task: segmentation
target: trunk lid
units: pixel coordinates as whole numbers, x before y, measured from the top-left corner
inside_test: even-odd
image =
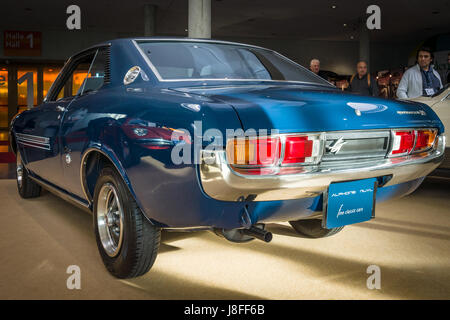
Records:
[[[370,97],[348,94],[336,89],[315,86],[283,85],[242,85],[236,86],[229,85],[217,87],[205,86],[206,87],[175,88],[171,89],[195,95],[199,95],[231,105],[235,110],[239,117],[244,130],[253,129],[278,129],[280,133],[358,130],[421,127],[431,127],[438,128],[441,134],[444,129],[442,123],[432,109],[423,104]]]

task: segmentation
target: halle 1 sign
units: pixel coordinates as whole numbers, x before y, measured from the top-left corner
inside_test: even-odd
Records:
[[[41,32],[27,31],[4,31],[4,56],[41,56],[41,48],[42,36]]]

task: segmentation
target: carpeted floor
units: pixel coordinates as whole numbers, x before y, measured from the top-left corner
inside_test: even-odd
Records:
[[[159,254],[153,269],[145,276],[132,280],[118,280],[108,274],[99,257],[92,228],[92,217],[49,193],[45,193],[39,198],[27,200],[18,197],[15,180],[0,180],[0,224],[2,228],[0,235],[0,299],[259,299],[450,299],[450,180],[429,179],[412,195],[392,202],[377,205],[376,220],[347,227],[340,233],[330,238],[315,240],[298,237],[287,224],[271,224],[266,227],[275,234],[273,240],[269,245],[257,240],[246,244],[233,244],[209,232],[187,233],[163,233]],[[369,265],[378,265],[381,271],[381,290],[369,290],[365,284],[369,276],[366,272]],[[68,275],[66,271],[71,264],[81,268],[81,290],[68,290],[66,286]]]

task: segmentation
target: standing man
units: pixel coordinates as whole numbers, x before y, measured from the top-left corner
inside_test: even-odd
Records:
[[[351,92],[358,93],[364,95],[377,97],[379,95],[379,91],[377,83],[375,79],[368,73],[368,69],[366,61],[359,61],[357,64],[357,74],[352,76],[350,82],[348,89]]]
[[[310,70],[322,78],[328,81],[328,79],[324,72],[320,70],[320,61],[317,59],[315,58],[310,61]]]
[[[437,92],[443,86],[439,74],[433,68],[431,64],[434,58],[431,49],[426,47],[421,47],[416,55],[417,64],[406,71],[403,76],[399,84],[397,91],[397,98],[403,99],[414,98],[420,96],[430,96]]]

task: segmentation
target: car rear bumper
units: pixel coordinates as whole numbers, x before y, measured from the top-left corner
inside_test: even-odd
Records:
[[[434,152],[394,158],[385,158],[378,160],[347,162],[330,166],[319,166],[313,172],[298,174],[266,176],[251,176],[239,174],[231,169],[226,160],[225,151],[202,151],[203,161],[200,167],[200,178],[203,190],[211,198],[223,201],[265,201],[288,200],[315,197],[326,191],[330,184],[334,182],[347,181],[377,177],[383,187],[396,185],[424,177],[437,168],[444,158],[445,148],[445,138],[442,134],[438,139],[438,144]]]

